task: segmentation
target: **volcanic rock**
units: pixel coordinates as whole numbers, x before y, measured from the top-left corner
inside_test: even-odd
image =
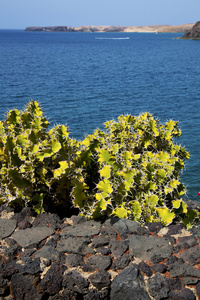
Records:
[[[16,224],[17,224],[15,220],[5,219],[0,219],[0,240],[11,235],[15,229],[16,228]]]
[[[185,39],[200,39],[200,21],[196,22],[194,26],[193,25],[192,29],[186,31],[183,37]]]
[[[106,287],[109,287],[111,283],[111,275],[106,271],[102,270],[100,271],[99,271],[95,273],[90,276],[90,281],[92,282],[93,286],[94,286],[99,290],[100,290]]]
[[[110,299],[113,300],[119,300],[123,299],[130,300],[150,300],[150,298],[145,288],[145,285],[143,277],[137,265],[133,264],[123,269],[120,273],[113,281],[111,285],[111,294]]]
[[[38,243],[43,240],[50,235],[54,233],[54,232],[52,229],[45,226],[40,226],[42,227],[36,227],[28,228],[22,231],[20,230],[13,233],[12,238],[17,241],[17,242],[20,246],[25,248]],[[23,235],[22,233],[23,231]]]

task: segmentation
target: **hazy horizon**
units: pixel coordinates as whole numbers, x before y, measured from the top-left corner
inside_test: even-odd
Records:
[[[146,0],[125,0],[122,4],[122,1],[104,0],[99,1],[87,0],[60,0],[56,2],[53,0],[43,0],[42,2],[38,0],[18,0],[7,0],[1,4],[0,15],[0,29],[24,29],[30,26],[69,26],[73,27],[95,25],[137,26],[154,25],[179,25],[191,23],[195,23],[199,20],[200,0],[194,0],[189,1],[172,0],[165,1],[159,0],[150,1]]]

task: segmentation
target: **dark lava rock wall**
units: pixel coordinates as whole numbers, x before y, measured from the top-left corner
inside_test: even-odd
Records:
[[[61,219],[56,214],[44,214],[36,216],[32,210],[27,208],[20,213],[15,214],[6,207],[0,207],[0,299],[5,300],[15,299],[20,300],[65,300],[122,300],[158,300],[165,299],[188,300],[199,299],[200,295],[200,225],[188,231],[183,224],[173,225],[165,227],[159,223],[149,223],[143,226],[133,221],[125,219],[112,218],[103,223],[93,221],[89,221],[82,217],[77,216]]]
[[[186,31],[183,37],[183,38],[194,39],[200,39],[200,21],[198,21],[192,28],[191,30]]]

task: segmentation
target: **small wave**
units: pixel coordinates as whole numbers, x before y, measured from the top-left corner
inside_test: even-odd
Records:
[[[126,40],[130,39],[130,37],[118,38],[111,38],[99,37],[95,37],[95,39],[108,40]]]

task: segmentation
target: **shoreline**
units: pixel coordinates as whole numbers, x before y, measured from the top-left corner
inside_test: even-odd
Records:
[[[161,32],[176,33],[180,32],[183,33],[187,30],[189,30],[194,26],[194,22],[189,24],[175,25],[157,25],[135,26],[116,26],[112,25],[100,26],[81,26],[77,27],[63,26],[38,26],[26,27],[25,31],[33,31],[52,32],[124,32],[128,33],[132,32],[147,33],[157,33]]]

